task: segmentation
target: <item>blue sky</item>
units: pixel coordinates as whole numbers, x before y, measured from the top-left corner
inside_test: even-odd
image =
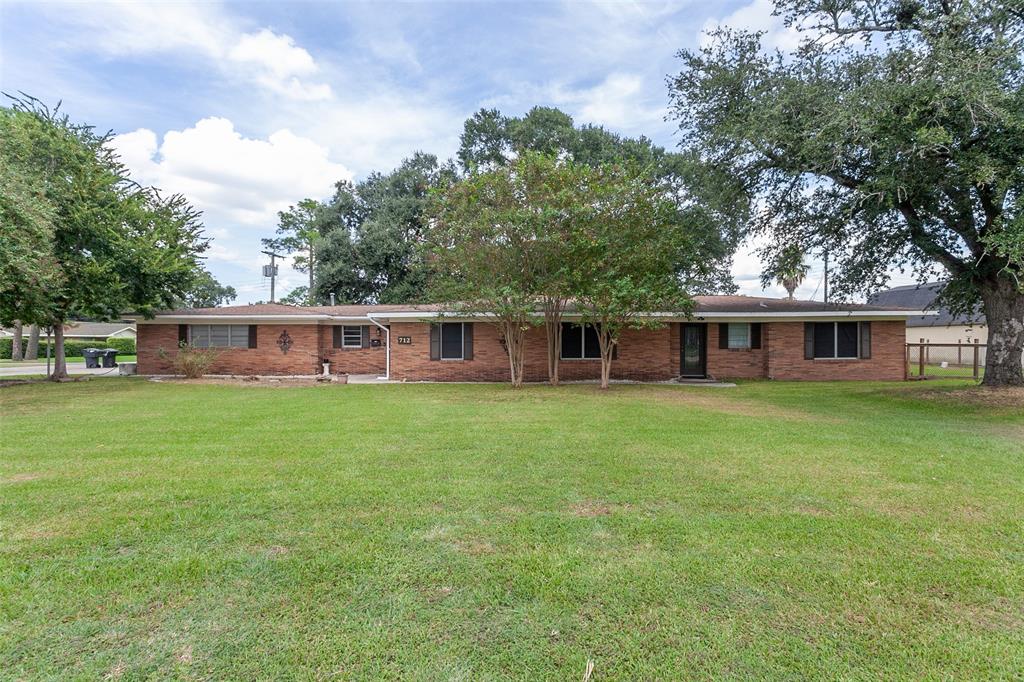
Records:
[[[60,100],[74,118],[117,133],[116,146],[137,180],[186,195],[202,211],[213,242],[207,265],[221,281],[237,287],[240,303],[269,297],[269,283],[261,277],[260,238],[273,234],[277,211],[307,196],[326,199],[335,181],[391,168],[418,149],[446,157],[454,153],[464,119],[483,106],[518,115],[535,105],[559,106],[581,123],[598,123],[628,135],[645,134],[666,147],[675,146],[674,125],[664,120],[668,99],[665,78],[679,69],[675,52],[699,44],[702,31],[718,22],[766,30],[768,45],[790,47],[796,38],[772,17],[769,0],[740,0],[732,2],[603,3],[427,2],[408,3],[272,2],[0,3],[0,88],[8,92],[22,90],[50,103]],[[744,293],[759,294],[759,266],[748,245],[736,256],[735,276]],[[305,279],[286,266],[278,286],[279,296]],[[821,280],[817,262],[800,294],[810,297]]]

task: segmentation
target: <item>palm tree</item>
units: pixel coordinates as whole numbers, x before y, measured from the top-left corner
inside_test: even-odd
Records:
[[[795,291],[806,277],[809,271],[809,266],[804,263],[804,253],[797,247],[793,246],[785,249],[782,253],[776,267],[776,281],[788,291],[788,300],[793,300]]]

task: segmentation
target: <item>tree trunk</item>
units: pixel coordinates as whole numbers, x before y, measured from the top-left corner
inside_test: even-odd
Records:
[[[988,340],[983,385],[991,387],[1024,386],[1024,373],[1022,373],[1022,353],[1024,353],[1024,296],[1009,278],[997,276],[994,281],[986,283],[981,289],[981,293],[988,331]]]
[[[547,354],[549,383],[553,386],[559,385],[559,368],[562,332],[561,323],[564,306],[564,301],[545,303],[544,314],[547,342]]]
[[[522,386],[525,342],[524,324],[519,321],[513,321],[505,320],[501,326],[510,363],[510,377],[513,388],[518,388]]]
[[[64,337],[63,332],[64,324],[62,320],[54,323],[54,341],[53,345],[54,349],[54,369],[49,379],[59,381],[67,378],[67,371],[64,344]]]
[[[612,365],[613,350],[615,341],[607,325],[599,325],[597,333],[599,344],[601,359],[601,371],[600,388],[604,390],[608,389],[610,384],[610,373]]]
[[[23,326],[20,321],[16,321],[13,326],[13,332],[11,358],[14,361],[19,361],[23,360],[23,350],[22,346],[23,338]]]
[[[38,324],[31,324],[30,329],[29,338],[25,358],[27,360],[37,360],[40,340],[40,328]]]

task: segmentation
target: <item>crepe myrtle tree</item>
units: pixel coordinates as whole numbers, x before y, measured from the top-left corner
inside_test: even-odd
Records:
[[[622,166],[604,166],[587,172],[587,215],[576,221],[566,248],[566,256],[572,267],[570,290],[582,324],[592,325],[597,333],[601,359],[601,389],[608,389],[614,352],[622,331],[627,328],[655,328],[665,325],[658,318],[642,315],[646,312],[690,313],[693,302],[682,286],[676,267],[679,262],[700,260],[700,242],[676,217],[675,207],[662,188],[636,169]]]
[[[35,212],[41,221],[34,229],[51,231],[46,246],[36,241],[35,259],[46,267],[36,269],[15,258],[25,275],[15,300],[6,299],[0,310],[5,318],[17,311],[17,319],[54,328],[55,364],[52,379],[67,378],[62,326],[71,318],[113,319],[132,309],[146,316],[184,296],[198,266],[198,255],[207,247],[198,213],[181,195],[163,196],[153,189],[141,187],[132,181],[109,144],[111,133],[98,134],[91,126],[75,123],[66,115],[27,96],[10,99],[11,107],[0,109],[0,120],[4,125],[4,163],[16,168],[44,209]]]
[[[762,255],[772,264],[795,243],[808,250],[828,249],[834,263],[829,282],[839,298],[884,287],[892,268],[909,269],[925,280],[944,270],[948,280],[940,299],[954,310],[964,310],[981,301],[990,331],[984,383],[991,386],[1024,385],[1021,362],[1024,345],[1024,293],[1021,288],[1022,194],[1024,190],[1024,67],[1024,15],[1019,4],[981,0],[776,0],[776,13],[805,36],[799,48],[784,54],[762,50],[759,34],[724,28],[711,32],[705,47],[679,52],[684,69],[670,81],[672,109],[682,134],[681,147],[711,170],[738,182],[718,194],[740,190],[749,201],[735,203],[748,232],[769,242]]]
[[[522,386],[526,331],[538,322],[535,315],[542,283],[543,265],[550,242],[547,232],[551,224],[550,208],[542,201],[533,202],[538,178],[554,167],[553,162],[538,154],[529,153],[511,164],[486,172],[474,174],[437,191],[425,236],[426,261],[430,268],[431,298],[452,302],[456,310],[465,313],[485,313],[487,321],[497,326],[509,359],[510,377],[513,387]]]

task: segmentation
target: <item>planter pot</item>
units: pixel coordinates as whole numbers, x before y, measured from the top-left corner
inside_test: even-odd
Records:
[[[348,374],[337,374],[334,379],[337,383],[348,384]]]

